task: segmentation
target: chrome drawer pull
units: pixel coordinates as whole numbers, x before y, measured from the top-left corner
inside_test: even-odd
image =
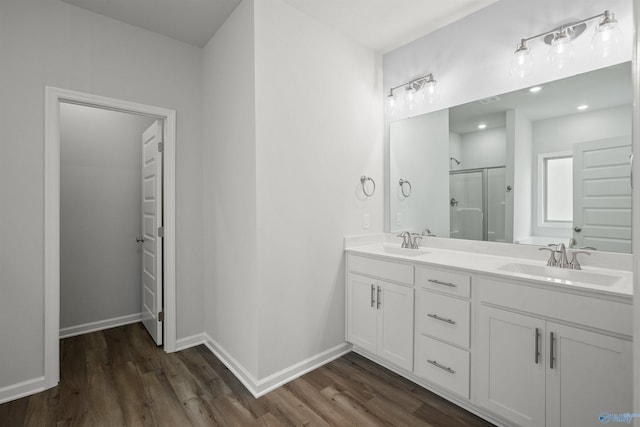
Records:
[[[454,325],[457,323],[451,319],[447,319],[439,316],[435,314],[427,314],[427,316],[436,320],[437,320],[448,323],[452,325]]]
[[[540,352],[539,348],[540,334],[540,330],[539,328],[535,328],[535,339],[534,343],[535,347],[535,364],[539,363]]]
[[[375,304],[375,287],[372,283],[371,285],[371,308],[373,308]]]
[[[452,374],[455,374],[455,371],[449,367],[442,365],[436,361],[434,360],[427,360],[427,362],[443,370]]]
[[[428,279],[428,283],[429,282],[436,284],[452,287],[456,287],[456,284],[455,284],[448,282],[444,282],[434,279]]]

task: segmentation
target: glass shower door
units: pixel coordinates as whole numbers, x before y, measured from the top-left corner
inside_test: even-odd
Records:
[[[484,231],[483,194],[483,170],[474,170],[472,171],[451,172],[450,177],[450,222],[451,226],[450,237],[454,238],[474,240],[483,240]]]

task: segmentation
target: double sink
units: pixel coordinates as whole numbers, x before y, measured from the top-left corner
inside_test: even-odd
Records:
[[[504,272],[521,275],[531,276],[535,279],[551,283],[563,284],[567,285],[582,284],[610,287],[619,281],[623,277],[581,270],[575,270],[531,264],[514,262],[508,263],[496,266],[495,269]],[[383,244],[382,250],[385,254],[414,258],[425,256],[433,252],[421,249],[416,249],[404,248],[393,245]],[[423,260],[428,261],[429,256]]]

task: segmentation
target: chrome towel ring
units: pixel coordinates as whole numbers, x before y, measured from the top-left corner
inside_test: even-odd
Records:
[[[402,194],[405,198],[410,196],[412,191],[412,187],[410,182],[407,180],[401,178],[399,181],[399,184],[401,191]],[[408,192],[405,191],[405,184],[408,185]]]
[[[368,197],[370,197],[375,193],[376,187],[375,181],[370,177],[368,177],[364,175],[362,175],[360,179],[360,181],[362,185],[362,190],[364,194]],[[366,185],[367,180],[372,182],[373,188],[370,192],[367,192]]]

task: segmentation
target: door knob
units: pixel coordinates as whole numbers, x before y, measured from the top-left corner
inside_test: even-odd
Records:
[[[136,242],[141,243],[139,242],[144,242],[144,236],[140,236],[136,238]]]

